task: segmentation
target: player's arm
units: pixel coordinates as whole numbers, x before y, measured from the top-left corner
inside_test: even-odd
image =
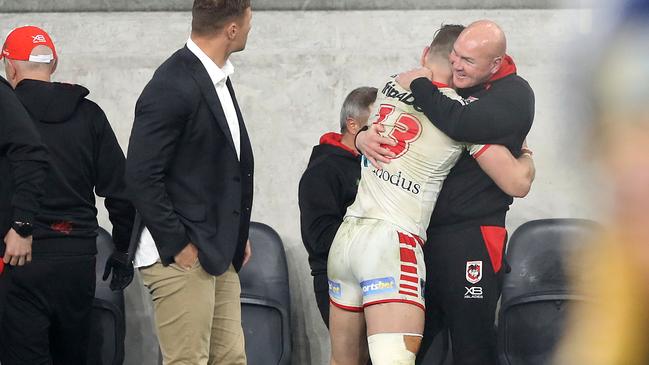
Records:
[[[501,145],[487,145],[473,148],[479,148],[479,151],[472,151],[472,154],[481,168],[496,184],[505,193],[513,197],[521,198],[526,196],[529,192],[533,181],[535,177],[535,166],[531,155],[531,151],[525,147],[523,148],[524,152],[519,158],[515,158],[507,148]]]

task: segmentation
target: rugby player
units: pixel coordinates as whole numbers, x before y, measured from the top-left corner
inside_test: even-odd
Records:
[[[496,307],[500,294],[502,279],[508,268],[504,258],[506,240],[505,217],[513,200],[512,196],[520,197],[525,195],[534,176],[534,170],[522,170],[523,175],[494,174],[485,169],[483,160],[493,158],[494,149],[490,147],[478,160],[464,153],[451,171],[438,198],[427,232],[427,241],[424,252],[428,267],[427,275],[432,279],[427,282],[427,309],[426,326],[422,348],[426,348],[443,324],[450,328],[454,363],[459,365],[488,364],[497,363],[496,336],[494,323]],[[493,21],[479,20],[466,27],[455,43],[450,58],[453,68],[453,83],[460,95],[471,103],[464,105],[447,96],[430,82],[430,69],[424,68],[400,74],[396,81],[406,89],[411,89],[415,106],[419,107],[433,124],[453,139],[474,143],[486,143],[502,145],[514,155],[531,161],[531,151],[526,148],[524,141],[533,123],[535,106],[534,93],[527,81],[518,75],[514,61],[506,52],[506,38],[502,29]],[[375,133],[358,133],[356,145],[371,161],[388,162],[392,153],[379,145],[393,142]],[[507,188],[509,178],[511,187],[521,186],[511,191]]]
[[[361,179],[356,200],[348,209],[345,219],[337,233],[331,248],[328,261],[329,291],[331,304],[330,329],[332,348],[331,365],[364,364],[369,354],[374,365],[414,364],[424,328],[424,292],[426,273],[422,249],[426,236],[426,228],[444,180],[463,152],[468,150],[488,174],[508,175],[511,182],[516,175],[522,180],[528,176],[520,171],[533,170],[533,164],[530,158],[515,159],[503,146],[469,145],[454,141],[431,124],[419,108],[413,105],[413,96],[391,77],[379,90],[372,122],[384,128],[383,135],[393,142],[384,146],[392,152],[392,162],[382,167],[372,165],[366,157],[362,158]],[[449,56],[455,41],[465,27],[447,24],[438,31],[431,45],[424,50],[420,64],[432,71],[434,84],[448,97],[464,103],[449,85],[452,78]],[[508,162],[496,168],[479,157],[488,149],[491,155]],[[524,182],[505,187],[514,194],[526,194]],[[524,187],[514,189],[510,186]]]

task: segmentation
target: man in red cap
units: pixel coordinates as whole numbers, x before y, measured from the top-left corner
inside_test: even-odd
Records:
[[[58,58],[54,45],[49,35],[39,27],[28,26],[14,29],[8,36],[2,49],[7,79],[30,116],[44,143],[50,152],[50,168],[45,180],[45,189],[40,210],[36,215],[33,224],[32,263],[13,269],[6,302],[5,317],[0,326],[2,349],[0,356],[3,365],[20,364],[86,364],[90,319],[95,287],[95,265],[97,224],[95,202],[95,193],[106,198],[105,204],[113,225],[113,238],[117,249],[108,261],[105,277],[113,270],[111,289],[123,289],[132,279],[133,269],[126,255],[135,209],[125,197],[124,171],[125,157],[103,112],[98,105],[87,99],[88,90],[82,86],[51,82],[51,75],[55,70]]]

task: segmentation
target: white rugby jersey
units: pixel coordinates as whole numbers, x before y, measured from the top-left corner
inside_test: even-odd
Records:
[[[384,135],[398,142],[396,146],[390,148],[397,156],[388,164],[383,164],[383,169],[375,169],[363,155],[361,165],[361,177],[355,202],[347,209],[346,216],[380,219],[388,221],[425,240],[427,227],[438,196],[444,181],[465,148],[475,157],[483,149],[483,145],[470,145],[454,141],[434,126],[420,110],[413,105],[414,98],[410,92],[400,88],[393,75],[378,94],[370,122],[382,124],[385,128]],[[450,98],[463,102],[461,97],[451,88],[443,87],[439,90]]]

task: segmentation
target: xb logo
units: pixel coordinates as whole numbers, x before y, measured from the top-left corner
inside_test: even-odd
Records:
[[[46,43],[46,37],[45,39],[44,35],[39,34],[39,35],[32,36],[33,42],[34,43]]]
[[[465,293],[465,297],[470,296],[482,296],[483,294],[483,292],[482,287],[465,287],[466,291]]]

